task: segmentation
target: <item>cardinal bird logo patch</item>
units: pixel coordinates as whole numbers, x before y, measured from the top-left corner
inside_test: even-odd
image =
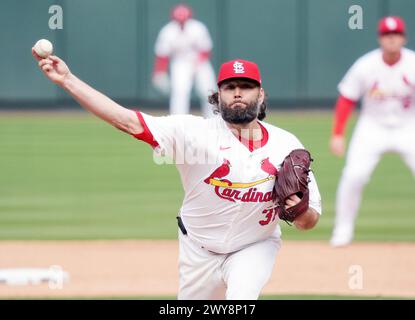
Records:
[[[278,171],[274,165],[269,161],[269,157],[261,161],[261,169],[265,172],[269,174],[269,176],[272,176],[277,177],[278,173]]]
[[[230,166],[231,168],[230,162],[226,159],[225,158],[221,166],[214,170],[212,174],[204,180],[205,183],[210,184],[211,179],[213,180],[220,179],[221,182],[222,181],[226,181],[231,184],[232,184],[230,181],[221,179],[222,178],[226,176],[230,173]]]

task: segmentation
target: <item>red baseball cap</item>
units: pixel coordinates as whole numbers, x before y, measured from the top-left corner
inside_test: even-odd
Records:
[[[183,23],[192,17],[192,10],[188,5],[184,4],[178,4],[172,9],[171,14],[171,19],[176,21],[180,23]]]
[[[382,18],[379,22],[378,27],[378,31],[379,35],[381,35],[389,33],[398,33],[405,34],[405,23],[403,19],[399,17],[395,16],[389,16]]]
[[[234,78],[244,78],[253,80],[257,82],[261,85],[261,78],[259,69],[256,63],[250,61],[238,59],[237,60],[233,60],[223,63],[220,68],[218,76],[217,85],[218,83],[218,87],[222,81]]]

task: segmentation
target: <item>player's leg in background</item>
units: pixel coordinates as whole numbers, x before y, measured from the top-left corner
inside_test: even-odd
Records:
[[[178,300],[221,300],[225,299],[225,284],[223,280],[220,268],[225,257],[224,255],[214,254],[200,247],[190,240],[188,236],[184,235],[179,230],[179,287]]]
[[[170,108],[170,114],[188,114],[190,111],[190,103],[192,84],[192,71],[191,64],[186,61],[174,61],[171,65],[171,85]]]
[[[209,61],[205,61],[197,67],[196,71],[195,80],[195,85],[197,93],[200,99],[202,113],[205,118],[214,116],[213,110],[213,106],[208,102],[208,96],[213,93],[216,89],[215,76],[213,68]]]
[[[222,267],[225,281],[227,285],[226,299],[231,300],[257,300],[262,290],[270,278],[275,264],[276,256],[281,246],[281,240],[277,238],[273,237],[266,240],[259,242],[228,256]]]
[[[408,125],[399,131],[399,136],[395,139],[396,141],[397,152],[401,155],[404,161],[411,171],[415,179],[415,145],[414,141],[415,133],[415,125]]]
[[[369,180],[372,173],[388,145],[387,133],[365,119],[360,119],[357,125],[348,149],[345,166],[342,173],[336,195],[335,214],[335,222],[332,237],[330,241],[332,246],[341,246],[348,245],[352,240],[354,235],[355,223],[360,205],[363,189]]]

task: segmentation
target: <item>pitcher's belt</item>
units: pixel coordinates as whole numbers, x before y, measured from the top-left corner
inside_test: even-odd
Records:
[[[175,217],[177,218],[178,226],[183,234],[183,235],[187,235],[187,231],[180,216]]]

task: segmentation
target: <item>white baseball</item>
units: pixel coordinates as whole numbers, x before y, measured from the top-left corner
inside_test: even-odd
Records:
[[[42,40],[37,41],[34,47],[35,52],[40,56],[40,57],[45,58],[52,54],[53,50],[53,46],[51,42],[49,40],[45,39],[40,39]]]

